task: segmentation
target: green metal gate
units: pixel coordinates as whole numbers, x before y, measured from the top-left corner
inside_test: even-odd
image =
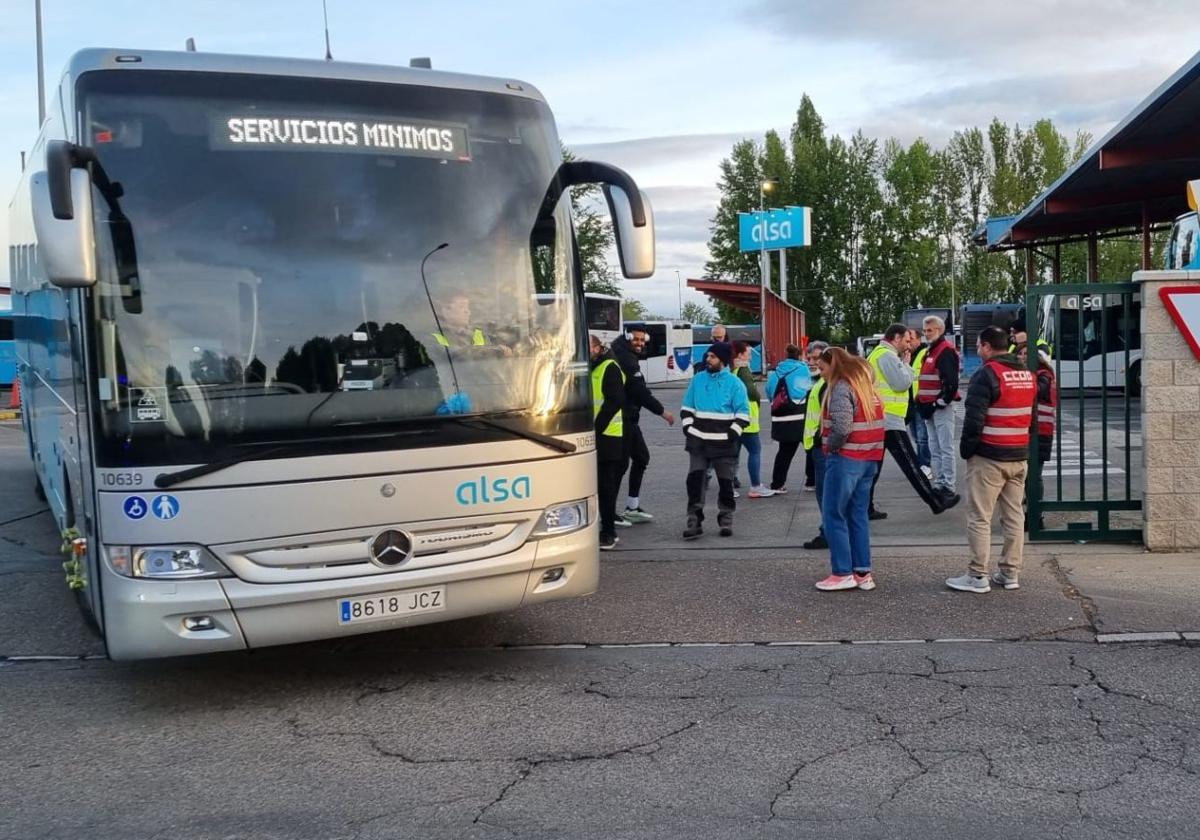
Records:
[[[1088,283],[1030,286],[1026,293],[1026,327],[1030,349],[1042,341],[1049,343],[1058,394],[1054,442],[1050,456],[1043,465],[1036,444],[1031,445],[1027,494],[1030,541],[1064,540],[1134,542],[1142,541],[1142,509],[1140,288],[1134,283]],[[1030,352],[1029,369],[1037,369],[1038,355]]]

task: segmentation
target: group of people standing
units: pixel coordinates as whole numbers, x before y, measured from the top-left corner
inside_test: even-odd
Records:
[[[886,452],[935,516],[958,504],[956,454],[967,461],[966,494],[971,562],[966,574],[945,581],[951,589],[972,592],[1018,588],[1025,528],[1022,505],[1031,435],[1047,458],[1053,433],[1055,391],[1051,366],[1043,360],[1036,375],[1027,369],[1027,348],[1010,343],[1010,334],[995,326],[982,330],[978,339],[982,366],[968,386],[962,430],[956,453],[954,403],[959,401],[960,357],[940,317],[925,318],[922,333],[894,323],[865,360],[823,342],[811,342],[804,350],[791,344],[761,392],[749,369],[750,347],[726,342],[723,328],[713,327],[714,341],[696,366],[679,415],[688,454],[686,540],[704,535],[705,499],[712,476],[717,479],[717,533],[731,537],[738,493],[735,485],[740,452],[746,449],[752,499],[784,494],[791,464],[802,445],[806,452],[806,484],[816,491],[822,527],[805,549],[829,548],[832,573],[815,584],[822,591],[875,588],[871,559],[870,520],[887,518],[873,501]],[[640,482],[650,458],[636,418],[643,406],[672,425],[675,419],[647,389],[635,362],[646,334],[637,332],[616,341],[610,352],[592,338],[593,374],[600,467],[601,548],[613,548],[619,525],[653,518],[640,507]],[[768,487],[761,479],[760,405],[769,403],[772,437],[779,445]],[[998,569],[989,579],[991,518],[999,505],[1005,540]],[[629,500],[624,516],[615,513],[621,475],[631,460]]]

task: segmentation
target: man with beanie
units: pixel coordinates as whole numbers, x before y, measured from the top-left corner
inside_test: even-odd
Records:
[[[732,347],[725,342],[714,342],[705,353],[703,360],[704,367],[696,371],[684,396],[680,415],[690,461],[686,484],[688,496],[687,525],[683,533],[684,539],[692,540],[701,536],[704,517],[705,476],[708,469],[714,469],[718,483],[718,522],[721,536],[732,536],[732,518],[735,507],[733,484],[741,435],[750,422],[750,410],[746,387],[729,369],[732,363]]]

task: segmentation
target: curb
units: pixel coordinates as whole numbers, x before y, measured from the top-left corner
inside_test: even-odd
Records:
[[[0,421],[10,421],[19,419],[21,415],[19,411],[0,411]]]

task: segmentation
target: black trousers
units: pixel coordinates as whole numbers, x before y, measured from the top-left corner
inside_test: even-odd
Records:
[[[819,447],[819,441],[810,449],[806,450],[805,467],[805,487],[815,487],[816,483],[816,479],[815,472],[817,464],[817,458],[813,456],[813,451]]]
[[[778,489],[786,485],[788,473],[795,455],[803,441],[779,441],[777,453],[774,462],[772,473],[771,489]]]
[[[935,512],[941,511],[942,506],[940,500],[933,491],[931,483],[918,466],[916,454],[909,436],[906,430],[886,430],[885,435],[885,446],[921,499]],[[872,486],[870,508],[874,509],[874,494],[884,462],[880,459]]]
[[[707,473],[710,468],[714,471],[718,484],[718,524],[722,526],[731,525],[733,512],[736,508],[733,480],[737,467],[737,457],[708,458],[700,453],[689,453],[689,470],[686,480],[688,500],[687,511],[689,520],[703,521],[705,497],[707,493]]]
[[[597,460],[598,470],[598,499],[601,534],[610,535],[615,533],[616,504],[625,465],[624,458]]]
[[[626,422],[624,426],[625,432],[625,451],[630,463],[629,470],[628,495],[634,497],[639,496],[643,478],[650,461],[650,454],[642,432],[639,425]]]

